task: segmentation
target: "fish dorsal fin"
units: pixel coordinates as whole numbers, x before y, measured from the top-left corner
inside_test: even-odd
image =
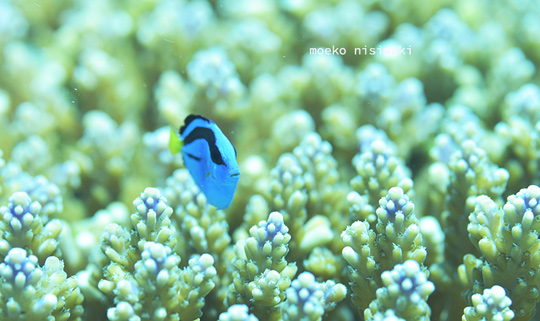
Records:
[[[207,118],[203,116],[199,115],[191,114],[187,116],[184,121],[184,125],[180,128],[180,135],[183,135],[184,130],[185,130],[190,123],[196,119],[201,119],[205,121],[210,123],[211,121]]]

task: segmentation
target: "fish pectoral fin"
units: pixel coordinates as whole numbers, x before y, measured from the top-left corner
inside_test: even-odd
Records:
[[[183,143],[178,136],[173,128],[174,127],[170,127],[170,131],[169,146],[168,146],[170,151],[173,155],[178,153],[181,151],[183,144]]]
[[[210,172],[207,171],[206,176],[207,177],[211,176],[210,175]]]

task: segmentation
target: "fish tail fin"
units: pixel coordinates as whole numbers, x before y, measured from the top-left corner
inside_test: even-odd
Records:
[[[178,136],[172,126],[170,128],[169,148],[169,149],[172,155],[179,153],[181,151],[183,144],[183,143]]]

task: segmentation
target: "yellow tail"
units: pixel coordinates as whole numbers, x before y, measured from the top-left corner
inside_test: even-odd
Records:
[[[172,155],[179,153],[181,151],[183,144],[183,143],[178,136],[172,126],[170,129],[169,149]]]

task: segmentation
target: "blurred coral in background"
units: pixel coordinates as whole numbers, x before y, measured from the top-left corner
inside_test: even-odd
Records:
[[[0,0],[0,320],[466,320],[533,320],[540,300],[540,78],[540,2],[533,0],[472,0],[415,2],[402,0],[195,0],[95,0]],[[169,127],[179,128],[188,114],[202,114],[217,123],[236,148],[242,174],[232,206],[222,211],[209,204],[184,166],[182,157],[168,151]]]

